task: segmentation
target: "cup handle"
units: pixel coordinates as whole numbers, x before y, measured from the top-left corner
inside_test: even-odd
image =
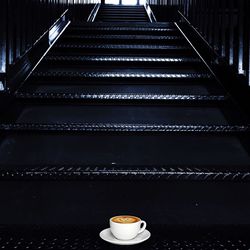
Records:
[[[141,226],[143,224],[142,228],[139,230],[138,234],[142,233],[146,228],[147,225],[145,221],[141,221]]]

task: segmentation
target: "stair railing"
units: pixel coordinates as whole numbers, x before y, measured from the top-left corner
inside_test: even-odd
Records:
[[[203,37],[218,55],[222,59],[228,63],[239,75],[246,77],[249,85],[250,85],[250,17],[250,0],[148,0],[149,4],[154,5],[179,6],[180,11],[189,21],[193,26]]]
[[[100,8],[101,4],[100,3],[96,3],[95,6],[91,12],[87,20],[87,22],[94,22],[95,19]]]
[[[151,23],[156,22],[157,22],[156,18],[152,10],[151,9],[151,8],[147,1],[146,1],[144,5],[145,10],[148,16]]]
[[[86,6],[86,4],[92,4],[100,2],[99,0],[48,0],[44,1],[38,0],[24,0],[20,1],[12,0],[1,0],[0,3],[0,92],[8,92],[15,88],[16,84],[20,84],[23,79],[17,76],[21,75],[24,77],[28,75],[32,69],[46,52],[52,44],[58,34],[63,31],[63,25],[67,25],[70,18],[78,17],[79,13],[84,22],[84,15],[86,15],[85,20],[89,14],[84,13],[82,6]],[[93,7],[87,8],[90,13]],[[70,16],[70,12],[77,11]],[[34,52],[35,46],[38,53]],[[39,49],[36,48],[40,45]]]

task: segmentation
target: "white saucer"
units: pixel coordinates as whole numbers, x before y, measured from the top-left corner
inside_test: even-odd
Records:
[[[133,245],[141,243],[145,241],[150,238],[151,234],[148,230],[144,230],[143,232],[133,239],[132,240],[128,240],[124,241],[125,240],[119,240],[114,237],[110,230],[110,228],[107,228],[100,232],[99,236],[105,241],[106,241],[113,244],[120,245]]]

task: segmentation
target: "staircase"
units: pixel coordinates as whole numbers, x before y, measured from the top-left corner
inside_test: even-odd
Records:
[[[101,5],[97,17],[95,21],[98,22],[149,22],[149,19],[144,7],[145,6],[133,6],[113,5]]]
[[[108,217],[119,214],[131,214],[139,216],[147,221],[152,238],[134,249],[250,249],[249,232],[250,217],[249,183],[250,178],[249,165],[249,119],[197,54],[175,23],[148,23],[140,7],[120,7],[103,6],[95,23],[72,23],[25,83],[16,93],[8,113],[2,116],[0,126],[2,137],[0,147],[1,180],[0,184],[1,208],[0,246],[5,249],[117,249],[99,239],[98,233],[108,225]]]

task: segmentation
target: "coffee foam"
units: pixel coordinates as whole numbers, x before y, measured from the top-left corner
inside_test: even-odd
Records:
[[[112,221],[118,223],[125,224],[134,223],[140,221],[140,219],[136,217],[132,216],[117,216],[113,218],[112,217]]]

